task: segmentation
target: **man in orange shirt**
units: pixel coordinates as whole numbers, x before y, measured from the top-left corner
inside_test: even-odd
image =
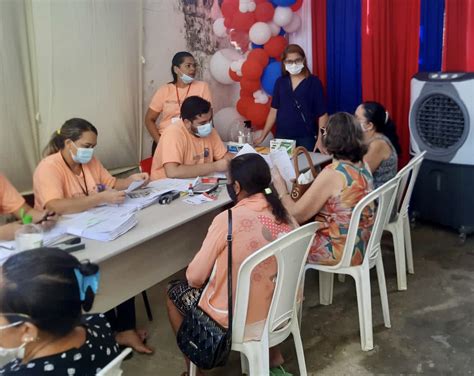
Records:
[[[165,129],[153,157],[151,180],[156,180],[166,178],[191,178],[199,176],[205,176],[217,172],[227,172],[228,162],[234,156],[229,153],[212,124],[212,110],[210,102],[198,96],[191,96],[184,101],[181,107],[181,119],[177,122],[172,124]]]
[[[39,211],[32,208],[26,203],[24,199],[12,185],[4,175],[0,174],[0,214],[13,214],[16,218],[20,219],[22,215],[32,215],[34,224],[41,222],[46,228],[55,223],[54,213]],[[0,226],[0,240],[13,240],[15,236],[15,232],[21,227],[21,223],[19,221]]]

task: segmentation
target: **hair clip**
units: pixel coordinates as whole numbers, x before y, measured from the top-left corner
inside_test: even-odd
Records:
[[[271,188],[267,187],[266,189],[265,187],[264,193],[268,195],[272,193],[272,192]]]
[[[60,129],[57,129],[56,131],[57,135],[60,135],[61,133]]]
[[[85,296],[88,288],[90,287],[94,294],[96,294],[98,290],[99,284],[99,280],[100,276],[99,272],[89,276],[84,276],[78,268],[74,268],[74,272],[78,283],[80,294],[80,300],[85,302]]]

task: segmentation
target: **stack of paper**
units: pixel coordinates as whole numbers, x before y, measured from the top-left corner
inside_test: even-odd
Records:
[[[157,201],[159,197],[163,192],[157,190],[149,187],[137,190],[126,194],[125,202],[121,205],[128,207],[133,211],[142,209],[151,205]]]
[[[165,193],[173,190],[177,190],[183,192],[187,191],[190,184],[193,185],[197,182],[194,181],[197,179],[175,179],[165,178],[167,179],[162,179],[150,182],[147,187],[150,187],[160,192],[161,193]]]
[[[130,207],[124,206],[113,207],[109,206],[95,208],[82,213],[66,216],[61,225],[66,228],[67,233],[95,240],[104,241],[112,241],[128,231],[136,225],[138,221],[133,211]]]

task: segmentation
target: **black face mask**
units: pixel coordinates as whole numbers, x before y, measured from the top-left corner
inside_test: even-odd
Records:
[[[234,203],[237,203],[237,194],[234,189],[233,184],[226,184],[227,191],[229,196]]]

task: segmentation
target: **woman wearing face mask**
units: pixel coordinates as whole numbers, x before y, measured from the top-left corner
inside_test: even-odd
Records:
[[[0,368],[0,375],[34,376],[39,375],[73,375],[92,376],[114,359],[120,352],[119,347],[113,337],[109,324],[103,315],[82,316],[82,310],[89,311],[92,305],[99,281],[98,265],[80,262],[73,256],[56,248],[40,248],[15,254],[6,260],[0,270],[0,359],[10,361]]]
[[[261,135],[254,142],[259,145],[269,133],[276,121],[276,138],[292,139],[296,140],[296,145],[305,147],[309,150],[314,150],[319,128],[327,123],[327,111],[321,83],[319,79],[309,71],[303,49],[295,44],[289,44],[282,55],[282,76],[275,82],[271,108]]]
[[[398,160],[398,156],[401,150],[397,134],[396,133],[395,126],[388,113],[382,105],[376,102],[364,102],[358,106],[355,115],[364,133],[364,139],[368,145],[368,151],[364,157],[364,160],[368,165],[373,175],[374,183],[374,188],[378,188],[397,174]]]
[[[178,52],[173,56],[171,67],[172,81],[160,87],[154,95],[145,116],[145,124],[154,141],[152,148],[152,155],[153,155],[159,140],[164,130],[171,124],[179,120],[180,114],[180,108],[185,99],[190,96],[199,96],[211,102],[211,96],[208,84],[205,82],[195,80],[197,66],[194,57],[188,52]],[[161,115],[159,124],[157,127],[156,122]]]
[[[233,232],[232,265],[234,277],[246,258],[261,248],[294,228],[293,222],[282,205],[271,184],[271,175],[268,165],[259,154],[246,154],[235,158],[230,162],[228,192],[235,205],[232,209],[232,226]],[[186,281],[173,281],[168,286],[168,313],[171,325],[176,334],[188,309],[196,304],[221,325],[227,327],[228,323],[227,308],[228,301],[227,286],[227,250],[228,214],[225,210],[213,220],[201,248],[187,268]],[[260,339],[273,295],[275,277],[278,265],[273,257],[261,263],[252,273],[247,320],[245,331],[246,340]],[[274,348],[270,350],[270,366],[275,367],[283,364],[283,358],[278,349]],[[233,279],[233,288],[235,293],[236,278]],[[206,282],[208,286],[203,293]],[[213,268],[216,272],[211,276]]]
[[[83,119],[74,118],[65,122],[62,127],[53,134],[49,143],[45,150],[46,157],[40,162],[35,171],[33,178],[35,201],[35,207],[39,210],[46,209],[61,214],[78,213],[103,204],[119,204],[125,200],[125,190],[134,180],[144,180],[145,184],[149,178],[148,174],[144,173],[133,174],[127,178],[123,179],[114,178],[93,155],[97,140],[98,131],[92,124]],[[144,334],[135,330],[135,313],[134,300],[133,298],[117,306],[117,313],[110,311],[108,317],[117,332],[117,340],[120,344],[132,347],[137,351],[151,354],[152,350],[143,344]]]

